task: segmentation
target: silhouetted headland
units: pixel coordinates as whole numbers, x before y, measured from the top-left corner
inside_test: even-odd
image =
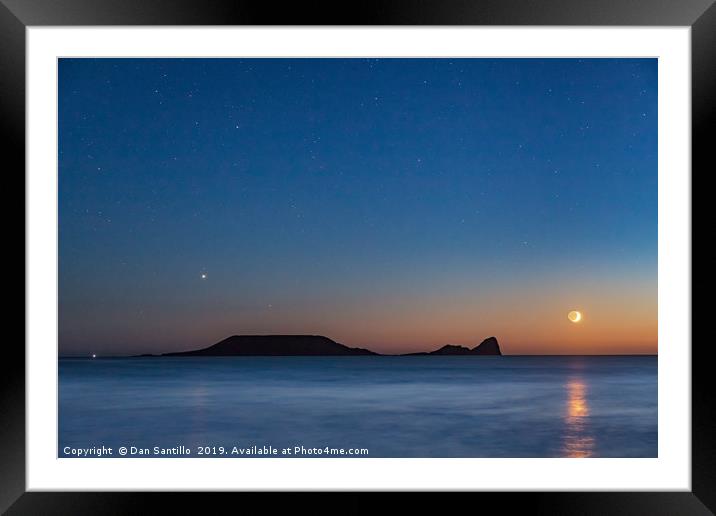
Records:
[[[338,343],[324,336],[308,335],[233,335],[209,347],[197,350],[182,352],[166,353],[161,356],[332,356],[355,355],[376,355],[376,353],[365,349],[348,347]]]
[[[341,356],[381,355],[363,348],[352,348],[334,341],[328,337],[316,335],[234,335],[206,348],[190,351],[166,353],[158,356]],[[471,349],[463,346],[451,345],[446,345],[432,352],[412,353],[404,354],[399,356],[436,355],[465,355],[469,356],[486,355],[502,355],[497,339],[493,337],[489,337],[476,347]],[[157,356],[144,354],[139,356]]]
[[[479,345],[471,349],[467,347],[456,345],[446,345],[432,352],[412,353],[408,355],[468,355],[472,356],[479,355],[502,355],[497,339],[493,336],[486,339]]]

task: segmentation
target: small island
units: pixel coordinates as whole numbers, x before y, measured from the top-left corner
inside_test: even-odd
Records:
[[[139,355],[143,357],[152,356],[184,357],[189,356],[386,356],[363,348],[352,348],[339,343],[327,337],[318,335],[233,335],[209,347],[188,351],[167,353],[159,355]],[[502,355],[497,338],[489,337],[477,346],[471,349],[467,347],[449,344],[431,352],[410,353],[397,356],[426,356],[430,355],[449,356],[498,356]]]

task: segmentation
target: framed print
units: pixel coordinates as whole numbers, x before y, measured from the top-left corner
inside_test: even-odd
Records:
[[[289,491],[397,491],[526,492],[503,502],[516,509],[523,503],[544,512],[706,514],[712,509],[713,445],[705,364],[691,338],[692,170],[708,167],[706,130],[713,110],[715,8],[709,2],[647,3],[624,7],[545,2],[538,11],[529,3],[364,4],[351,16],[317,6],[298,12],[269,12],[251,3],[118,5],[5,1],[2,10],[3,113],[9,150],[25,173],[25,346],[10,350],[3,403],[3,508],[13,513],[129,512],[152,491],[173,492],[216,492]]]

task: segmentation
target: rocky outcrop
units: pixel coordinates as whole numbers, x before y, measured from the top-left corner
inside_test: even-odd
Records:
[[[482,341],[482,343],[471,350],[471,354],[480,355],[502,355],[497,338],[493,336]]]
[[[432,352],[427,352],[411,353],[406,355],[432,355],[455,356],[464,356],[487,355],[498,356],[502,355],[497,339],[494,337],[489,337],[473,349],[458,345],[446,345]]]

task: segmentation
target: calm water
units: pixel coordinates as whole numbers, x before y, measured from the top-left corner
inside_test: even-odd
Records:
[[[66,445],[75,448],[135,446],[141,448],[186,446],[194,452],[197,446],[225,446],[227,453],[234,447],[317,448],[368,448],[370,457],[657,457],[657,357],[498,357],[249,357],[88,359],[61,359],[59,363],[59,456]]]

